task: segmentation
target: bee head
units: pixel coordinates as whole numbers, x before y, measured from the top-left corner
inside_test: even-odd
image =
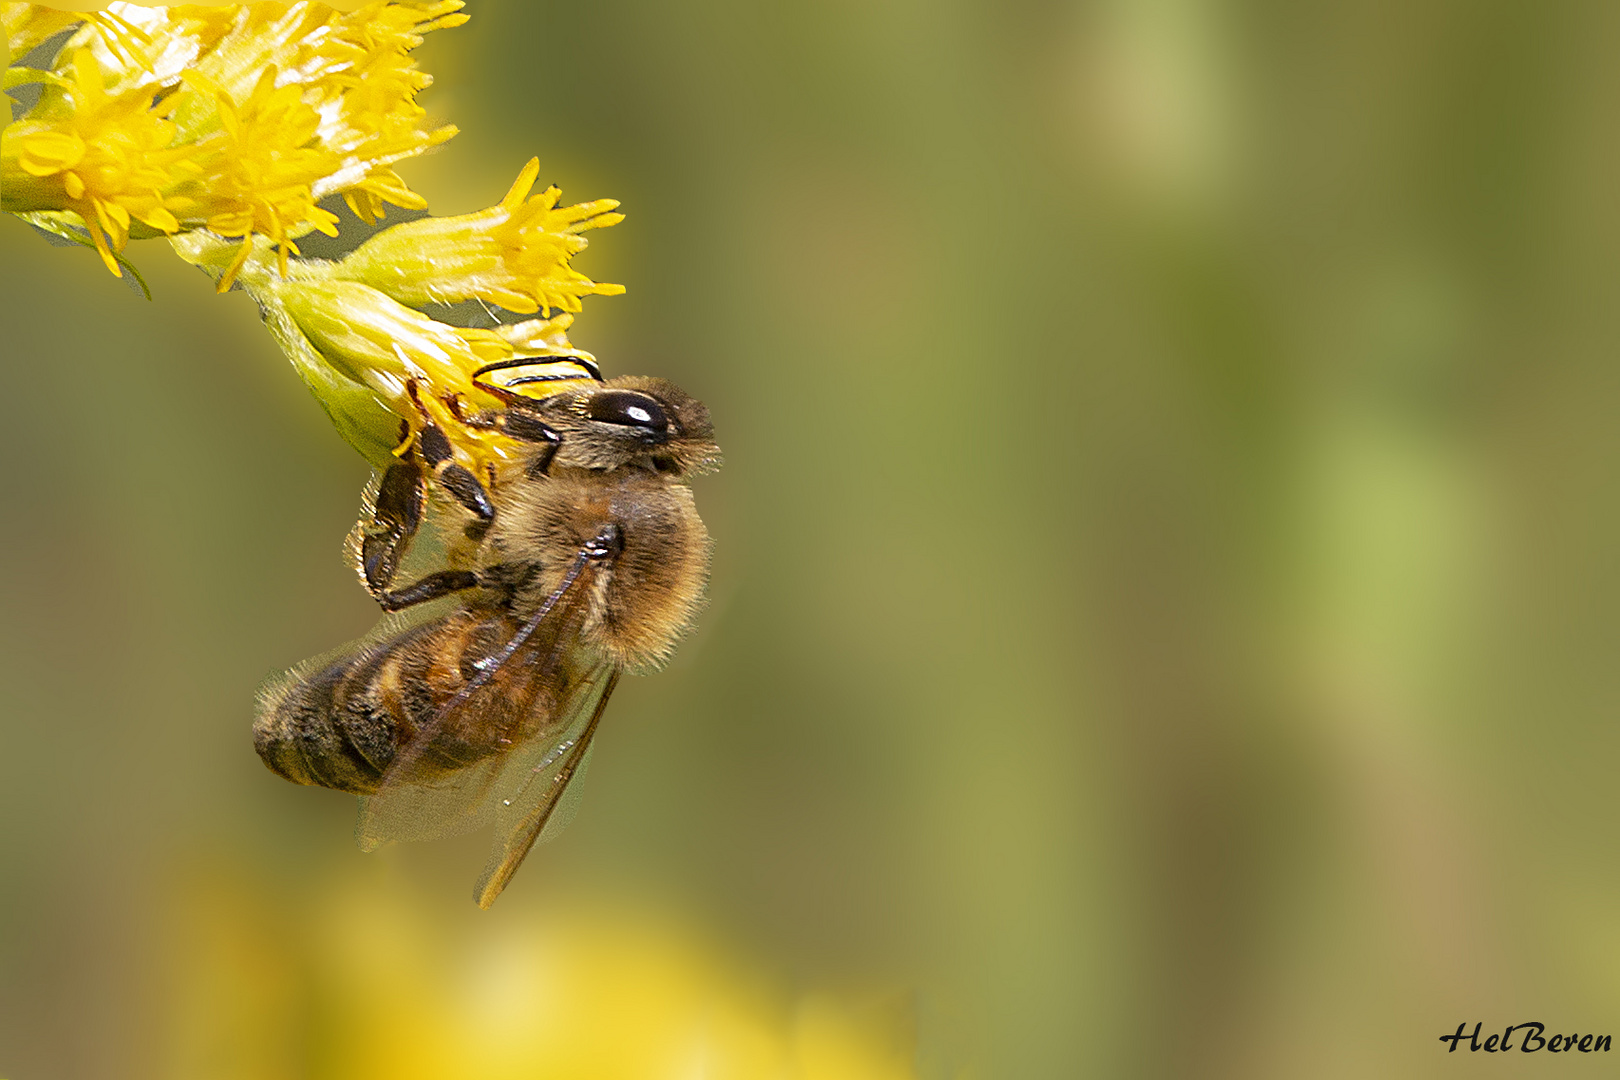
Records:
[[[719,450],[713,441],[712,424],[706,407],[670,382],[652,377],[625,376],[586,388],[554,395],[536,401],[536,411],[562,438],[552,463],[560,466],[604,470],[633,466],[681,476],[711,471],[719,465]]]

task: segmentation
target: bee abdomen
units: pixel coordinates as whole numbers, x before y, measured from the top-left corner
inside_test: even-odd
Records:
[[[387,669],[398,665],[398,650],[405,640],[396,640],[333,663],[308,677],[292,679],[264,695],[254,727],[255,748],[268,767],[288,780],[359,794],[373,793],[396,752],[401,725],[414,731],[414,718],[395,713],[406,703],[381,692]]]

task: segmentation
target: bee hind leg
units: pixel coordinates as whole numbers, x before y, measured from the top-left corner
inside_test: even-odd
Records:
[[[376,593],[376,599],[384,609],[391,612],[442,597],[451,593],[477,587],[481,584],[478,574],[464,570],[446,570],[432,573],[401,589]]]

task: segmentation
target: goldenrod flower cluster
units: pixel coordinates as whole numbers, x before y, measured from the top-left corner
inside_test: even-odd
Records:
[[[461,463],[482,475],[512,451],[500,436],[459,423],[465,413],[496,404],[472,382],[479,367],[514,357],[578,355],[564,335],[584,295],[623,292],[573,271],[569,260],[587,245],[583,232],[621,221],[613,199],[561,207],[556,187],[531,196],[539,162],[530,161],[500,203],[472,215],[421,219],[384,230],[339,262],[298,259],[297,239],[313,231],[336,236],[339,219],[320,200],[340,195],[357,217],[374,224],[388,205],[422,210],[426,203],[393,171],[394,164],[451,138],[454,126],[430,124],[415,98],[432,81],[409,57],[426,32],[463,23],[461,0],[376,2],[348,14],[310,2],[152,8],[113,2],[105,11],[81,15],[23,3],[0,3],[0,26],[13,61],[71,30],[44,67],[7,67],[6,88],[38,84],[38,101],[0,134],[0,207],[46,229],[93,245],[116,276],[130,237],[167,235],[178,254],[215,277],[220,292],[238,284],[259,302],[268,327],[345,437],[376,465],[405,450],[425,422],[444,428]],[[486,331],[454,327],[415,310],[423,305],[474,300],[542,318]]]
[[[454,126],[428,127],[414,95],[431,81],[408,57],[426,32],[464,22],[460,0],[378,4],[345,14],[318,3],[152,8],[119,3],[87,16],[47,69],[8,69],[7,86],[42,83],[40,100],[25,116],[7,126],[0,144],[0,191],[7,211],[72,211],[83,222],[111,271],[135,221],[165,235],[198,227],[241,241],[241,258],[252,249],[247,238],[262,234],[278,245],[282,259],[297,251],[294,238],[315,229],[335,236],[336,217],[315,204],[327,194],[343,194],[358,215],[374,219],[384,202],[419,208],[425,205],[393,172],[391,164],[454,136]],[[64,13],[8,2],[0,10],[12,56],[19,56],[61,28]]]

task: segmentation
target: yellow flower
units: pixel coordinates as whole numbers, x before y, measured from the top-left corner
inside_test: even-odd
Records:
[[[301,88],[294,84],[276,87],[277,69],[266,68],[239,109],[225,92],[200,72],[190,71],[182,77],[198,94],[211,96],[221,129],[197,141],[182,167],[190,178],[175,188],[176,210],[190,221],[201,221],[218,236],[244,238],[236,267],[248,256],[252,234],[264,235],[276,244],[284,273],[287,255],[297,250],[291,238],[312,228],[335,237],[337,217],[316,205],[312,181],[337,169],[338,155],[310,144],[320,122],[318,114],[302,101]],[[228,288],[235,267],[222,280]]]
[[[69,216],[78,215],[113,274],[129,236],[167,233],[176,252],[211,275],[222,292],[238,282],[259,303],[268,328],[345,438],[376,466],[407,450],[426,424],[444,429],[459,463],[482,476],[521,452],[502,436],[463,419],[501,404],[474,381],[479,368],[510,359],[581,356],[565,336],[584,295],[622,293],[619,285],[594,282],[568,264],[588,244],[583,233],[623,220],[613,199],[561,207],[556,187],[530,197],[539,163],[531,159],[500,203],[476,214],[412,222],[383,231],[340,262],[294,260],[298,238],[314,230],[336,236],[338,220],[319,200],[340,193],[358,216],[373,222],[387,205],[426,206],[393,171],[393,164],[453,136],[454,126],[429,126],[414,96],[432,82],[409,58],[424,33],[464,22],[461,0],[374,3],[348,14],[311,2],[161,8],[115,3],[97,14],[61,20],[26,5],[0,4],[0,20],[8,45],[28,45],[81,21],[48,70],[7,69],[8,84],[43,83],[38,103],[0,134],[0,207],[74,238]],[[426,303],[468,299],[554,317],[481,331],[450,326],[414,309]],[[577,363],[565,378],[589,377]]]
[[[270,331],[345,438],[372,464],[384,468],[393,455],[404,451],[429,421],[447,434],[458,462],[479,476],[506,467],[524,451],[496,432],[463,424],[462,417],[501,405],[499,400],[475,386],[473,374],[485,365],[518,357],[593,357],[571,346],[565,334],[573,319],[567,313],[487,330],[456,327],[433,319],[363,283],[339,278],[332,263],[293,261],[281,272],[269,239],[249,238],[250,254],[244,260],[238,247],[208,232],[192,232],[174,239],[175,251],[216,278],[230,272],[260,306]]]
[[[51,71],[8,71],[8,81],[45,83],[38,106],[6,129],[0,156],[1,208],[14,212],[69,210],[78,213],[110,268],[129,234],[131,217],[159,233],[204,228],[241,240],[239,258],[247,259],[255,234],[275,241],[281,263],[297,251],[294,239],[314,229],[333,234],[337,218],[316,204],[327,195],[343,194],[358,215],[374,221],[386,202],[419,209],[426,204],[391,170],[394,163],[454,136],[454,126],[427,127],[414,95],[432,82],[408,56],[428,31],[461,23],[461,0],[374,4],[347,14],[317,3],[157,8],[118,3],[83,20]],[[67,25],[22,5],[0,5],[0,19],[14,50]],[[222,290],[233,280],[230,270],[219,278]]]
[[[165,205],[162,189],[170,181],[175,155],[167,149],[174,127],[165,117],[170,103],[154,104],[156,85],[137,85],[113,97],[105,94],[100,70],[88,50],[80,49],[71,56],[71,79],[51,86],[36,109],[40,119],[27,118],[8,125],[0,136],[0,168],[4,173],[6,210],[70,209],[81,217],[110,272],[121,274],[111,252],[123,250],[132,217],[162,232],[174,232],[180,225]]]
[[[581,310],[580,298],[586,295],[615,295],[624,291],[620,285],[595,282],[569,267],[569,259],[587,246],[583,231],[609,226],[624,220],[616,200],[606,199],[559,208],[560,189],[552,187],[525,201],[538,173],[538,159],[530,159],[500,204],[469,215],[424,219],[395,226],[366,242],[338,264],[337,274],[346,279],[365,282],[405,304],[452,303],[475,298],[520,313]]]
[[[758,963],[667,914],[639,910],[601,893],[581,902],[514,907],[497,920],[448,921],[407,890],[404,875],[344,875],[290,900],[218,865],[181,873],[162,928],[167,994],[158,1001],[170,1038],[164,1075],[316,1075],[358,1080],[450,1080],[463,1077],[616,1080],[681,1077],[747,1080],[913,1080],[917,1075],[912,995],[896,989],[799,993]]]

